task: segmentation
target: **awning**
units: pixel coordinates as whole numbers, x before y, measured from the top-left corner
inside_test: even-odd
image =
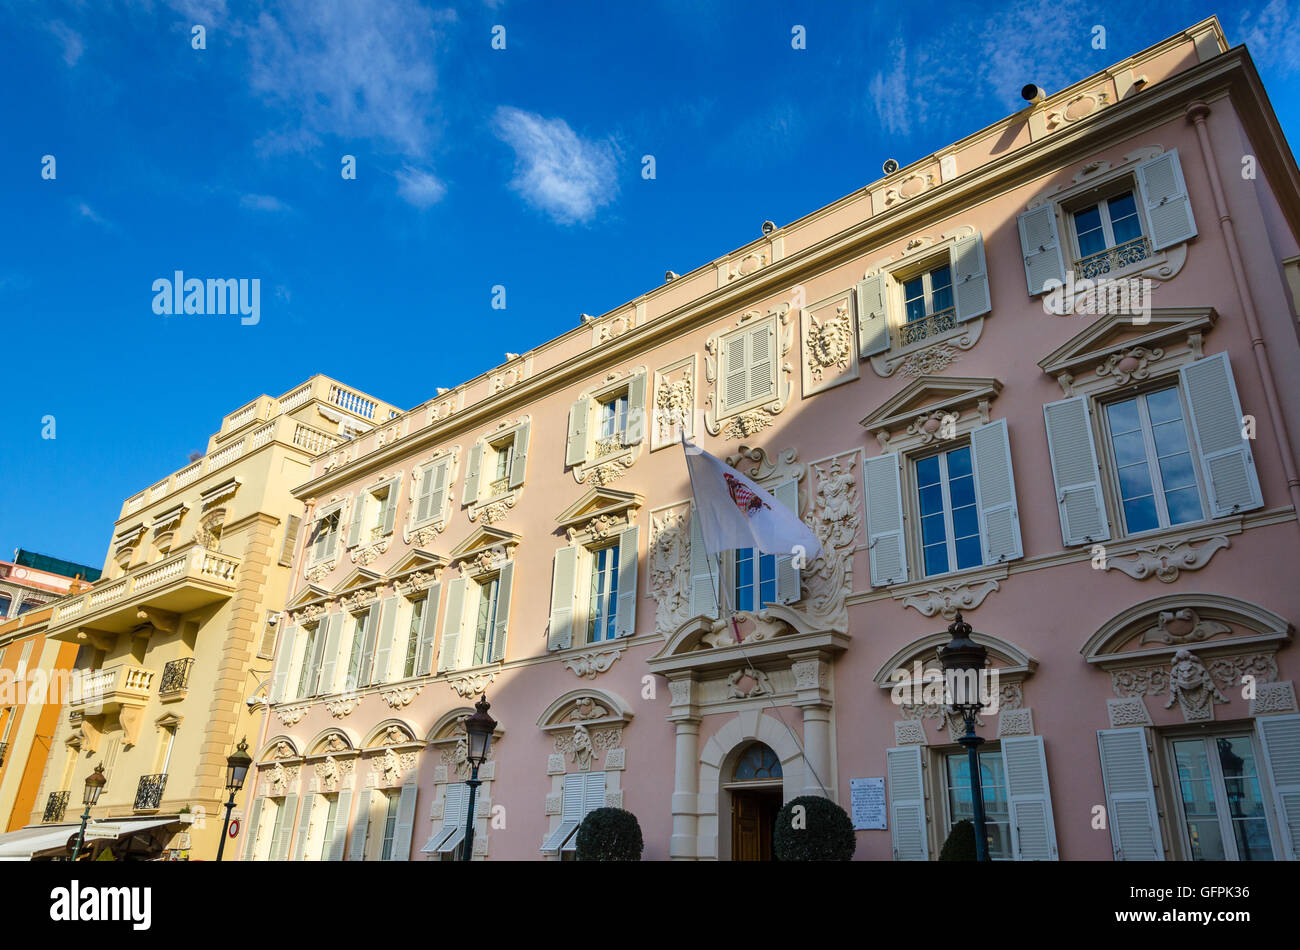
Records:
[[[86,834],[86,841],[123,838],[124,836],[178,823],[177,816],[159,819],[116,819],[95,821],[88,824]]]
[[[44,825],[26,828],[0,835],[0,861],[29,861],[34,854],[57,849],[66,849],[68,843],[79,831],[79,824],[66,824]]]

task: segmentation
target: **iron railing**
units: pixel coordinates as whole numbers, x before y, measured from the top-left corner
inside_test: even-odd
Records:
[[[1151,240],[1143,236],[1115,246],[1078,260],[1075,265],[1076,279],[1092,279],[1146,259],[1152,255]]]
[[[506,493],[509,488],[509,476],[493,480],[489,484],[490,497],[496,497]]]
[[[901,345],[905,346],[950,330],[956,326],[955,308],[950,308],[904,324],[900,327]]]
[[[160,695],[178,692],[187,688],[188,680],[194,661],[192,657],[169,661],[165,665],[159,689]]]
[[[625,442],[623,433],[618,433],[607,438],[596,440],[594,448],[594,454],[597,459],[620,451],[627,447]]]
[[[155,810],[159,808],[167,777],[165,773],[141,776],[134,803],[134,809],[138,811]]]
[[[50,792],[48,797],[42,821],[46,823],[55,823],[63,821],[69,797],[69,790]]]
[[[8,746],[8,742],[0,742],[0,766],[2,766],[4,762],[7,752]]]

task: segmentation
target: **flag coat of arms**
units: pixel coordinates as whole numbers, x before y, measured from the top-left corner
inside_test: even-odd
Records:
[[[715,556],[724,551],[755,547],[763,553],[780,556],[801,556],[807,564],[822,554],[822,546],[810,528],[793,512],[752,480],[683,438],[683,446],[691,480],[700,532],[707,552]]]

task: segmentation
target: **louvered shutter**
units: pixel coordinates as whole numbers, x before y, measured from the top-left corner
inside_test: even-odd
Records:
[[[279,702],[284,698],[288,677],[288,673],[297,635],[297,626],[287,626],[283,635],[279,647],[275,654],[270,701],[274,704]]]
[[[626,430],[624,436],[624,444],[633,445],[643,442],[645,433],[647,380],[645,373],[638,373],[631,378],[628,385],[628,414]]]
[[[749,332],[748,353],[748,400],[766,399],[775,395],[776,374],[775,331],[770,320]]]
[[[377,602],[369,608],[363,636],[357,679],[357,686],[367,686],[372,680],[376,644],[379,631],[381,604]]]
[[[319,678],[316,684],[315,695],[327,695],[335,691],[338,655],[340,647],[340,635],[344,622],[344,615],[336,613],[327,615],[322,622],[326,628],[326,635],[324,639],[321,653],[322,659]]]
[[[254,799],[249,809],[249,816],[245,833],[246,839],[244,850],[242,856],[242,861],[250,861],[255,860],[258,830],[261,822],[261,815],[266,803],[266,798],[260,796]]]
[[[1045,425],[1064,544],[1068,546],[1104,541],[1111,537],[1103,499],[1101,480],[1090,422],[1090,412],[1086,397],[1082,396],[1044,404]]]
[[[400,479],[393,479],[389,484],[388,493],[385,499],[381,522],[381,535],[389,535],[394,531],[396,512],[398,507],[399,497]]]
[[[278,561],[279,566],[287,566],[291,564],[302,522],[301,516],[291,515],[287,519],[286,528]]]
[[[1000,419],[975,429],[971,434],[972,454],[984,563],[991,564],[1021,558],[1023,554],[1006,419]]]
[[[637,596],[638,541],[638,527],[634,525],[620,532],[619,539],[618,570],[618,586],[615,622],[615,636],[620,638],[635,635]]]
[[[723,368],[721,395],[725,410],[729,410],[733,407],[743,405],[748,395],[747,353],[748,335],[744,333],[736,333],[724,339],[722,346],[721,361]]]
[[[360,543],[363,516],[369,494],[364,490],[357,493],[353,500],[353,508],[350,523],[347,542],[347,547],[354,547]]]
[[[351,833],[351,844],[349,860],[354,861],[364,861],[369,827],[372,796],[372,789],[366,788],[361,790],[358,796],[356,813],[357,817]]]
[[[981,233],[956,240],[950,251],[950,257],[956,319],[959,323],[990,312],[991,307],[984,244]]]
[[[314,817],[313,810],[315,805],[316,793],[308,793],[303,800],[301,815],[291,857],[291,861],[300,861],[304,860],[305,845],[312,826]]]
[[[890,347],[886,300],[886,280],[883,274],[861,280],[856,287],[856,298],[859,352],[860,360],[888,351]]]
[[[892,747],[886,750],[890,822],[893,856],[895,860],[928,860],[929,852],[927,836],[921,746]]]
[[[329,624],[327,615],[316,626],[309,636],[303,655],[303,662],[306,666],[306,676],[300,676],[300,686],[299,699],[315,694],[324,650],[324,645]]]
[[[568,546],[555,551],[554,562],[550,618],[547,650],[559,650],[571,647],[577,576],[578,546]]]
[[[479,441],[472,446],[468,454],[466,475],[463,487],[462,504],[467,506],[478,501],[481,466],[483,457],[483,442]]]
[[[525,480],[526,460],[529,445],[530,431],[530,423],[525,422],[517,429],[514,439],[514,453],[510,468],[508,486],[512,489],[521,486]]]
[[[784,604],[796,603],[801,598],[800,581],[800,571],[796,564],[795,555],[778,555],[775,559],[776,602]],[[798,479],[790,479],[774,487],[772,493],[775,499],[799,517],[798,490]]]
[[[391,669],[392,649],[401,598],[395,595],[383,599],[377,649],[375,655],[373,674],[369,681],[376,683],[387,683],[391,677]]]
[[[492,662],[501,660],[505,657],[513,576],[515,566],[513,562],[506,562],[501,568],[498,579],[498,585],[495,629],[491,657]]]
[[[329,561],[334,558],[337,548],[338,541],[341,530],[341,508],[335,512],[333,517],[339,519],[332,525],[328,519],[325,523],[325,533],[323,537],[321,560]]]
[[[460,638],[464,619],[464,611],[468,579],[457,577],[449,583],[448,600],[444,622],[441,647],[438,654],[438,672],[459,667],[458,659]]]
[[[597,809],[605,807],[605,800],[607,781],[606,771],[587,773],[585,785],[584,804],[584,816]]]
[[[1136,175],[1151,234],[1152,250],[1158,251],[1169,246],[1187,241],[1196,236],[1197,230],[1189,200],[1177,150],[1177,148],[1137,165]]]
[[[1017,222],[1029,295],[1035,296],[1044,292],[1049,281],[1055,281],[1062,285],[1065,280],[1065,264],[1062,254],[1055,207],[1051,202],[1019,214]]]
[[[867,459],[864,465],[867,505],[867,528],[871,581],[873,587],[882,587],[904,582],[908,576],[902,507],[899,457],[895,452]]]
[[[409,861],[418,789],[418,785],[403,785],[400,796],[390,861]]]
[[[414,524],[418,525],[428,521],[432,518],[432,508],[431,504],[434,485],[434,477],[440,463],[432,463],[417,472],[418,488]]]
[[[1115,860],[1164,860],[1156,801],[1147,750],[1145,730],[1140,728],[1098,730],[1099,751],[1106,798],[1107,813]]]
[[[1196,445],[1208,486],[1212,517],[1221,517],[1262,507],[1263,501],[1249,441],[1242,436],[1243,415],[1228,355],[1224,352],[1191,363],[1180,370],[1191,413]]]
[[[427,675],[432,672],[436,635],[436,625],[441,585],[440,581],[429,586],[423,607],[420,631],[408,635],[418,635],[415,675]]]
[[[591,400],[584,396],[571,405],[569,416],[566,449],[566,466],[572,466],[584,463],[586,459]]]
[[[1039,736],[1003,738],[1001,748],[1006,778],[1012,840],[1016,860],[1058,860],[1058,855],[1043,739]]]
[[[1277,821],[1283,840],[1283,854],[1287,860],[1300,860],[1300,716],[1296,715],[1260,716],[1256,720],[1273,797]]]
[[[284,820],[279,822],[278,832],[272,845],[271,860],[278,861],[283,861],[287,859],[289,851],[289,846],[296,816],[299,797],[297,794],[288,794],[279,807],[284,809]]]
[[[544,852],[557,852],[569,841],[584,817],[586,776],[580,773],[573,773],[564,776],[562,791],[561,822],[555,831],[548,836],[540,850]]]
[[[434,463],[431,470],[431,487],[428,504],[427,519],[436,521],[443,518],[446,507],[446,503],[449,492],[449,479],[451,460],[446,458]]]
[[[690,526],[690,545],[689,556],[690,578],[690,608],[691,616],[717,617],[718,613],[717,591],[714,570],[709,561],[709,556],[705,547],[699,517],[692,506]]]
[[[335,862],[342,861],[344,857],[353,793],[351,789],[345,789],[339,792],[335,812],[335,819],[331,833],[331,839],[328,845],[328,860]]]

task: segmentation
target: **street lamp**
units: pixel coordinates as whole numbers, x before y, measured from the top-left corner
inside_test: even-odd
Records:
[[[77,843],[74,848],[71,861],[76,861],[84,844],[85,831],[90,815],[90,810],[96,803],[107,781],[101,762],[85,781],[85,789],[83,799],[85,809],[81,819],[81,823]]]
[[[986,741],[975,733],[976,717],[984,705],[980,697],[980,680],[988,660],[988,650],[972,639],[973,631],[971,625],[965,622],[959,610],[947,629],[952,638],[939,652],[939,658],[943,669],[950,710],[963,716],[966,732],[957,741],[967,749],[973,810],[973,821],[976,839],[976,860],[989,861],[980,765],[978,748]]]
[[[241,741],[234,752],[227,757],[227,777],[226,788],[230,793],[229,799],[225,805],[226,812],[216,858],[219,863],[222,859],[236,794],[242,787],[252,761],[245,737]]]
[[[467,821],[462,853],[462,861],[471,861],[476,791],[481,782],[478,777],[479,768],[487,758],[492,736],[498,723],[488,714],[490,706],[484,693],[475,707],[476,712],[465,719],[464,724],[467,737],[467,759],[473,772],[468,782],[469,787]]]

